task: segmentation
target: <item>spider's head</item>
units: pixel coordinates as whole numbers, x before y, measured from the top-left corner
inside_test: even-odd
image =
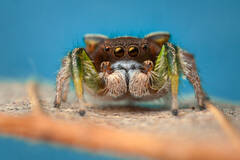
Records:
[[[143,38],[127,37],[119,37],[110,39],[105,36],[101,35],[89,35],[85,36],[85,41],[87,46],[86,49],[95,66],[97,71],[101,74],[101,73],[108,72],[109,74],[104,74],[103,78],[105,82],[108,86],[109,94],[114,97],[118,97],[130,91],[131,95],[135,94],[135,98],[139,94],[138,98],[148,93],[148,88],[144,91],[137,90],[142,93],[132,93],[136,91],[137,86],[143,87],[144,84],[147,88],[147,83],[149,83],[148,78],[146,73],[148,69],[153,67],[156,60],[157,56],[161,49],[163,43],[169,40],[169,33],[161,33],[157,33],[149,34]],[[118,85],[120,87],[114,87]]]
[[[146,35],[144,38],[126,37],[119,37],[111,39],[103,35],[91,34],[86,35],[84,38],[86,45],[86,50],[93,61],[97,70],[100,71],[101,62],[108,61],[112,64],[116,62],[122,61],[129,61],[127,60],[135,61],[139,63],[142,63],[147,60],[151,60],[151,61],[155,62],[157,56],[161,49],[161,47],[163,43],[168,41],[170,35],[166,32],[157,32]]]

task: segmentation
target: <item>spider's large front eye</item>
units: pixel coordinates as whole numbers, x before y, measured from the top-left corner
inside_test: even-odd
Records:
[[[134,57],[136,57],[138,55],[139,51],[137,47],[133,46],[129,48],[128,52],[129,56]]]
[[[117,47],[116,49],[115,47],[114,54],[115,56],[120,58],[121,57],[124,55],[124,49],[121,47]]]

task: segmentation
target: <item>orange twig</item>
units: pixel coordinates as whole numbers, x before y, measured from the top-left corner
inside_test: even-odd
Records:
[[[206,104],[208,110],[214,115],[216,120],[217,120],[219,124],[222,128],[226,134],[230,139],[233,144],[239,148],[240,148],[240,136],[238,132],[226,118],[222,112],[215,107],[212,103],[208,102]]]
[[[38,98],[37,87],[36,83],[32,82],[29,82],[27,86],[27,90],[29,98],[29,102],[30,101],[32,105],[31,110],[32,108],[32,114],[41,114],[44,112],[41,109],[41,105]]]
[[[82,147],[98,151],[113,151],[115,152],[143,156],[158,159],[170,159],[189,160],[193,159],[197,160],[208,159],[216,159],[220,160],[227,159],[240,159],[240,148],[232,145],[231,143],[221,142],[223,143],[218,142],[217,144],[213,141],[204,142],[194,141],[189,141],[186,137],[182,136],[181,138],[167,135],[157,135],[136,131],[129,131],[121,129],[117,129],[109,126],[100,126],[90,123],[86,120],[82,120],[81,123],[75,121],[71,122],[58,119],[54,119],[46,115],[41,113],[41,111],[34,112],[33,114],[22,116],[11,116],[6,114],[0,113],[0,132],[2,133],[30,138],[40,140],[45,140],[67,145],[78,147]],[[32,107],[40,109],[40,104],[37,97],[35,84],[29,84],[29,95]]]

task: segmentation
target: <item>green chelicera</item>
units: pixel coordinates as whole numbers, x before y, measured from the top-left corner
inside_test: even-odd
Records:
[[[55,101],[54,103],[55,107],[59,107],[62,101],[66,101],[69,85],[69,79],[72,78],[77,96],[80,102],[83,102],[84,85],[97,97],[109,97],[115,100],[124,99],[131,101],[136,101],[150,99],[161,98],[170,92],[172,99],[171,103],[172,113],[177,116],[178,112],[178,103],[177,98],[178,92],[179,78],[181,74],[184,74],[193,86],[200,109],[205,109],[205,105],[204,102],[208,99],[201,86],[200,79],[196,67],[193,55],[169,42],[168,42],[170,35],[164,31],[150,34],[143,38],[125,37],[120,37],[112,39],[99,35],[88,35],[85,37],[86,49],[82,48],[76,48],[70,52],[68,54],[62,61],[62,66],[57,76],[56,93]]]

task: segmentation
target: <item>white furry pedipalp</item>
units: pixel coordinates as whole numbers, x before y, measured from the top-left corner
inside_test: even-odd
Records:
[[[128,74],[130,75],[129,88],[129,92],[135,97],[140,98],[144,96],[150,95],[149,88],[149,84],[150,84],[149,80],[149,76],[146,74],[139,71],[136,71],[132,74]]]
[[[141,70],[142,66],[142,64],[132,60],[127,61],[123,60],[124,61],[119,61],[111,65],[111,68],[114,70],[113,73],[100,73],[100,77],[104,80],[105,84],[104,95],[109,96],[116,98],[121,96],[129,92],[132,97],[139,98],[150,95],[149,86],[150,88],[150,75],[142,72]]]
[[[123,73],[120,71],[116,71],[111,74],[104,75],[104,78],[103,76],[105,83],[105,92],[107,96],[115,97],[115,98],[119,97],[123,95],[127,92],[127,86],[124,73]]]

